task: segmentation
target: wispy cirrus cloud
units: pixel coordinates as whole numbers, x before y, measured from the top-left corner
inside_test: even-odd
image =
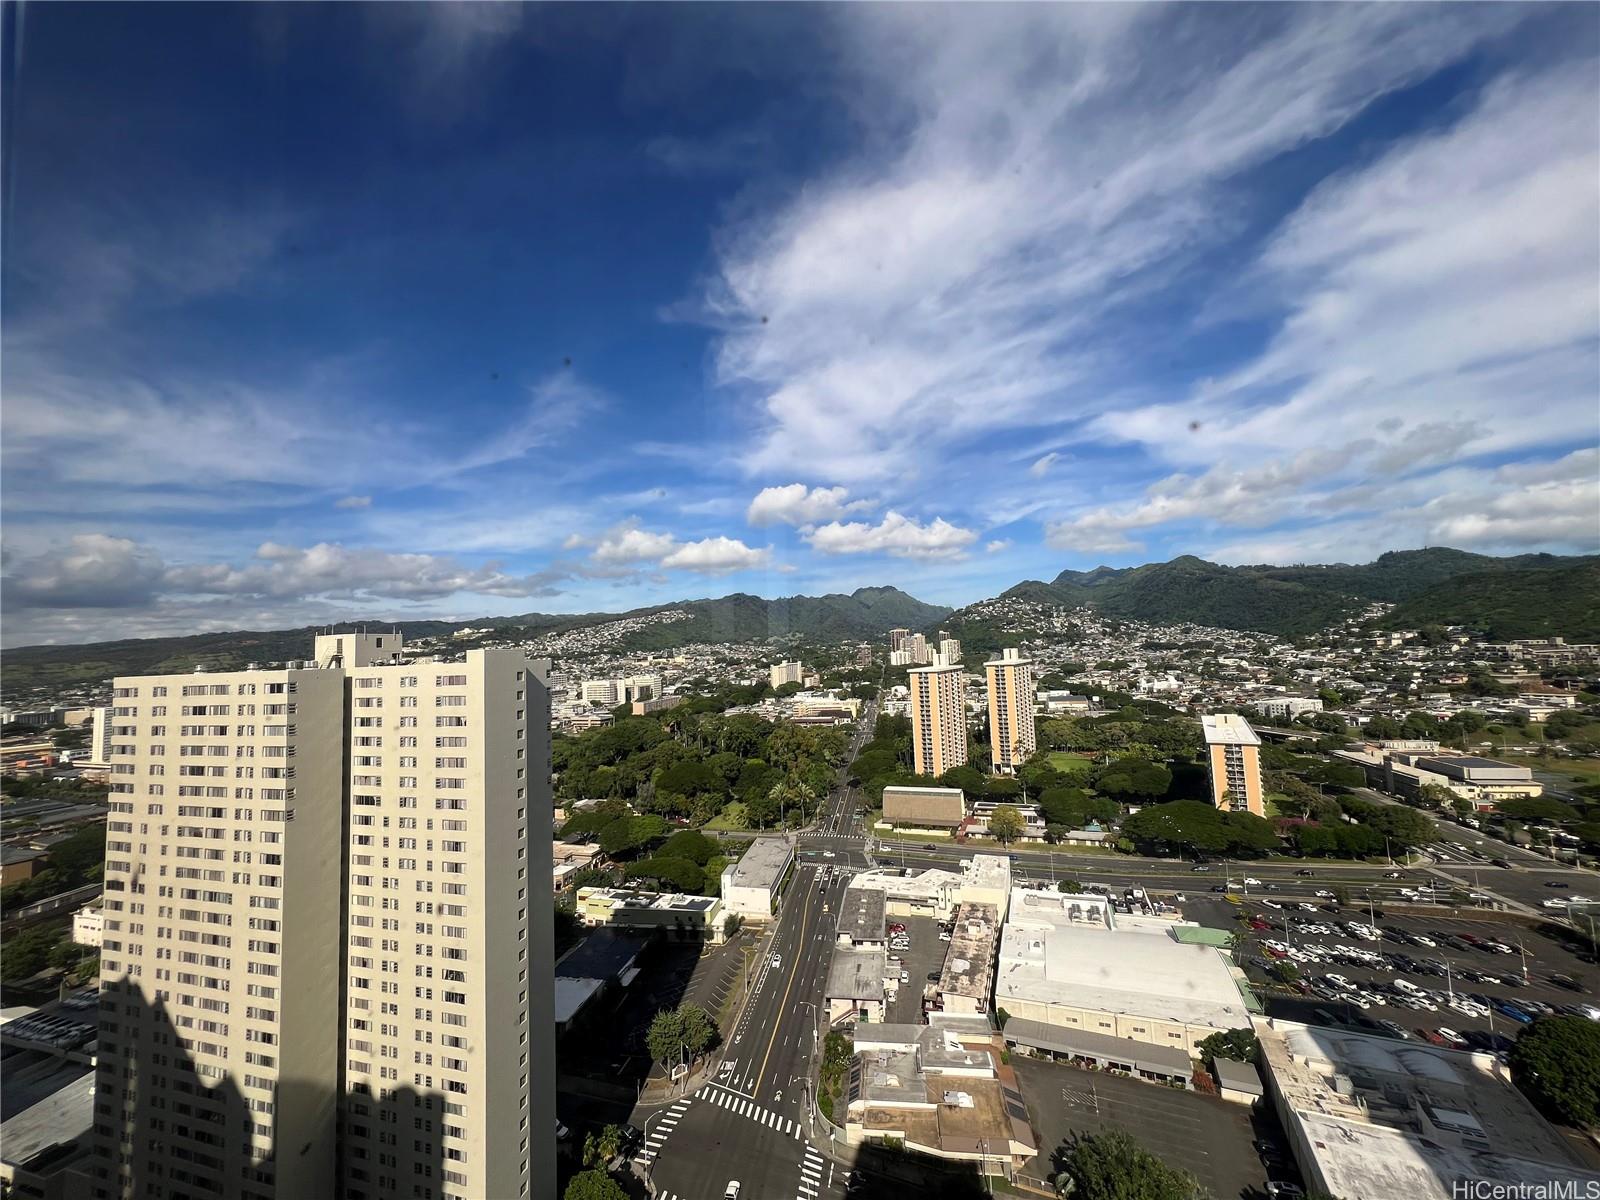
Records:
[[[850,53],[871,64],[869,90],[886,127],[870,151],[812,182],[793,201],[724,230],[715,282],[705,302],[722,329],[718,378],[755,396],[760,409],[743,462],[753,472],[803,460],[825,479],[846,482],[904,477],[922,461],[1008,427],[1092,418],[1103,393],[1109,314],[1186,264],[1189,253],[1232,231],[1214,219],[1227,183],[1242,171],[1340,127],[1372,100],[1435,69],[1516,20],[1516,14],[1353,8],[1254,10],[1200,27],[1175,10],[1038,7],[1002,10],[850,9],[837,17]],[[1184,54],[1158,63],[1148,55],[1183,26]]]

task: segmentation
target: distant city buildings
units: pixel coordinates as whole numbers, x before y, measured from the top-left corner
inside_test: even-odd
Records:
[[[967,762],[966,714],[962,670],[958,665],[936,665],[910,669],[908,673],[914,766],[915,774],[935,776]]]
[[[1297,716],[1324,711],[1324,705],[1320,698],[1312,697],[1296,697],[1286,696],[1258,700],[1252,706],[1264,716],[1273,719],[1291,721]]]
[[[1036,746],[1034,711],[1034,685],[1031,660],[1022,657],[1017,648],[1006,648],[999,659],[989,660],[985,665],[988,688],[988,705],[993,771],[1010,775],[1035,752]]]
[[[1260,817],[1266,814],[1260,771],[1260,738],[1245,719],[1237,714],[1206,714],[1201,718],[1204,739],[1206,743],[1213,804],[1220,809],[1252,812]]]
[[[769,669],[769,678],[770,686],[774,689],[790,684],[799,684],[803,683],[805,671],[802,663],[798,661],[776,663]]]
[[[258,1200],[337,1194],[355,1200],[403,1195],[423,1200],[547,1196],[555,1187],[551,897],[542,877],[529,881],[529,808],[540,827],[550,809],[547,693],[533,663],[519,650],[468,650],[464,662],[411,659],[397,633],[318,635],[311,664],[231,672],[120,678],[115,681],[101,971],[95,1196],[222,1196]]]
[[[941,631],[937,649],[940,661],[948,664],[959,663],[962,659],[962,648],[960,640],[949,636]]]

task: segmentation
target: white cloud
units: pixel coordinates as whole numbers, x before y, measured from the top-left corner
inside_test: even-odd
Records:
[[[1044,476],[1061,457],[1059,452],[1052,451],[1038,458],[1029,468],[1029,474],[1036,478]]]
[[[877,525],[832,522],[819,527],[806,536],[807,543],[823,554],[884,553],[894,557],[917,558],[947,558],[960,556],[977,538],[977,534],[937,517],[926,526],[891,509]]]
[[[607,532],[598,541],[591,557],[597,562],[607,564],[629,564],[658,561],[674,550],[678,543],[671,534],[650,532],[631,525],[626,525]]]
[[[801,527],[811,526],[823,521],[836,519],[854,511],[861,511],[872,507],[871,501],[848,501],[848,490],[841,486],[829,488],[816,487],[809,490],[802,482],[789,485],[766,487],[752,499],[746,512],[746,519],[749,524],[760,527],[780,523]]]
[[[1011,547],[1013,543],[1011,539],[995,539],[986,543],[984,549],[986,553],[992,554],[1001,552]]]
[[[723,536],[716,536],[682,544],[664,557],[660,564],[662,568],[684,570],[707,574],[719,574],[765,566],[770,556],[770,551],[764,548],[751,548],[741,541]]]
[[[334,507],[340,509],[365,509],[371,507],[373,497],[365,495],[351,495],[343,497],[336,501]]]
[[[684,570],[707,574],[721,574],[765,565],[770,557],[769,549],[750,547],[740,540],[718,535],[684,543],[670,534],[641,529],[634,521],[610,529],[598,539],[590,558],[595,567],[585,568],[586,573],[630,573],[651,566],[666,570]]]

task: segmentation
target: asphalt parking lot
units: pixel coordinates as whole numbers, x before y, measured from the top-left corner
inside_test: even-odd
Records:
[[[1237,957],[1256,983],[1268,982],[1274,962],[1292,961],[1310,991],[1304,995],[1314,1019],[1330,1023],[1393,1023],[1414,1039],[1446,1028],[1487,1049],[1482,1034],[1512,1039],[1533,1018],[1600,999],[1600,967],[1580,961],[1565,945],[1522,923],[1486,919],[1461,910],[1400,914],[1376,909],[1380,940],[1361,939],[1342,924],[1346,922],[1373,923],[1370,909],[1352,905],[1336,915],[1324,907],[1314,913],[1247,903],[1235,911],[1268,922],[1270,929],[1247,928],[1224,913],[1194,914],[1208,925],[1230,924],[1245,935]],[[1472,938],[1509,947],[1510,953],[1471,944]],[[1577,985],[1576,990],[1553,982],[1556,975],[1565,975]],[[1457,1006],[1475,1001],[1487,1010],[1464,1011]],[[1432,946],[1409,940],[1426,937]],[[1332,933],[1308,927],[1327,926]]]
[[[1209,1194],[1217,1198],[1265,1195],[1266,1171],[1251,1142],[1256,1137],[1276,1138],[1255,1123],[1261,1119],[1251,1108],[1220,1099],[1057,1063],[1016,1056],[1012,1059],[1034,1126],[1042,1139],[1040,1156],[1023,1167],[1024,1173],[1047,1178],[1053,1173],[1050,1156],[1070,1133],[1094,1134],[1115,1128],[1131,1132],[1149,1150],[1171,1166],[1193,1173]],[[1291,1167],[1285,1177],[1296,1178]]]
[[[889,922],[906,924],[910,945],[908,950],[889,950],[890,955],[899,955],[901,968],[909,977],[909,982],[901,984],[898,993],[889,999],[886,1018],[889,1022],[919,1024],[923,1022],[922,997],[928,974],[939,971],[942,967],[949,943],[940,940],[939,935],[942,926],[931,917],[891,917]]]

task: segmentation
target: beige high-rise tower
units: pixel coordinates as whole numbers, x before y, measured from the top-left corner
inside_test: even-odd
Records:
[[[936,776],[951,768],[967,763],[967,743],[962,669],[958,664],[940,664],[908,670],[914,763],[916,774]]]
[[[1207,747],[1213,802],[1216,807],[1225,811],[1248,811],[1259,816],[1265,815],[1259,756],[1260,739],[1246,719],[1238,714],[1207,714],[1202,717],[1203,734]]]
[[[534,663],[515,650],[470,651],[461,662],[407,660],[398,634],[318,636],[314,663],[302,667],[118,680],[106,877],[106,949],[96,1120],[101,1133],[100,1196],[237,1196],[245,1200],[330,1195],[441,1200],[554,1193],[553,971],[550,893],[539,871],[529,878],[528,814],[549,809],[548,696]]]
[[[1036,746],[1032,661],[1021,657],[1019,649],[1005,648],[1000,658],[985,662],[993,771],[1011,774],[1034,753]]]

